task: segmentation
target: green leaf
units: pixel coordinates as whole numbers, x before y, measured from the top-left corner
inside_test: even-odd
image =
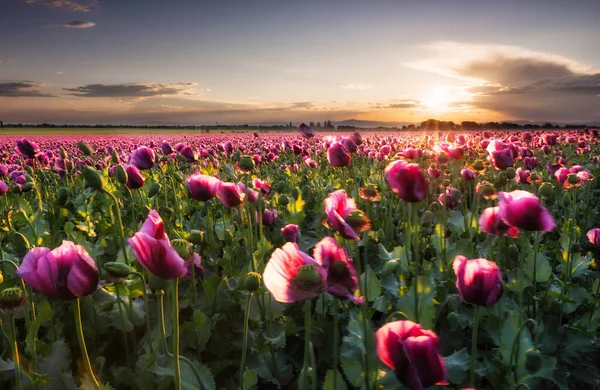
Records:
[[[377,277],[369,265],[367,265],[364,273],[360,277],[361,292],[368,297],[368,301],[372,302],[376,299],[381,295],[381,286]]]
[[[348,325],[348,333],[343,339],[342,345],[340,349],[340,360],[344,373],[351,384],[359,388],[365,382],[365,372],[367,372],[365,365],[365,359],[368,359],[368,373],[374,380],[377,372],[374,368],[379,366],[379,361],[375,353],[366,353],[375,349],[375,338],[369,321],[366,325],[367,333],[364,332],[365,325],[362,319],[362,313],[359,313],[357,316],[351,319]],[[367,342],[370,348],[364,347]]]
[[[322,390],[346,390],[347,387],[340,372],[336,370],[328,370],[325,379]],[[334,386],[334,376],[336,384]]]
[[[54,342],[49,355],[40,359],[38,366],[38,373],[48,375],[50,380],[45,387],[48,390],[71,389],[76,389],[77,387],[71,372],[71,357],[69,348],[65,341],[61,339]]]
[[[26,337],[26,343],[25,352],[32,355],[33,353],[33,348],[35,344],[40,326],[45,322],[51,319],[54,313],[51,306],[49,302],[44,300],[40,302],[37,306],[38,312],[36,319],[30,325],[30,327]]]
[[[552,273],[552,268],[549,263],[548,259],[544,253],[538,253],[536,263],[537,267],[536,276],[537,282],[546,282],[550,277]],[[534,253],[530,253],[525,259],[523,266],[523,270],[526,277],[531,281],[533,281],[533,275]]]
[[[258,384],[258,376],[255,372],[250,370],[246,367],[243,378],[244,385],[244,389],[249,390],[250,390],[255,386]]]
[[[433,323],[435,312],[434,298],[436,294],[435,288],[431,280],[425,276],[419,276],[418,278],[414,279],[409,292],[402,296],[397,303],[396,310],[402,311],[408,316],[410,320],[420,323],[425,328],[429,329],[433,328]],[[418,312],[418,317],[417,314],[417,309],[415,303],[415,288],[417,288],[418,294],[417,300]]]
[[[191,368],[188,364],[182,362],[181,367],[181,371],[182,385],[183,389],[196,390],[199,388],[203,390],[215,390],[216,386],[214,378],[209,368],[205,365],[199,363],[193,360],[194,367],[199,375],[200,383],[197,382],[196,376]]]
[[[459,385],[463,383],[467,377],[467,372],[470,367],[470,354],[467,350],[467,348],[463,348],[460,350],[455,352],[451,355],[444,358],[444,364],[446,368],[448,377],[451,383]]]

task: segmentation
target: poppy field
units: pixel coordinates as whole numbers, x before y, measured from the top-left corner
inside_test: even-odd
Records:
[[[596,389],[600,387],[599,308],[600,200],[600,137],[596,129],[566,130],[451,132],[357,132],[319,133],[301,124],[298,133],[85,135],[7,136],[0,139],[0,389],[327,389]]]

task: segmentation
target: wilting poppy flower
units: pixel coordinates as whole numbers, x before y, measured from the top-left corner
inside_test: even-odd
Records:
[[[397,194],[401,199],[407,202],[418,202],[424,199],[427,193],[428,187],[427,181],[419,165],[415,164],[409,164],[402,160],[398,160],[389,164],[385,170],[385,177],[393,192]]]
[[[343,167],[349,165],[351,161],[351,156],[350,156],[346,147],[339,142],[335,141],[337,142],[332,143],[327,150],[327,157],[330,164],[334,167]]]
[[[142,175],[140,171],[136,167],[132,165],[128,165],[125,169],[127,176],[127,180],[125,184],[129,189],[136,189],[141,188],[145,184],[145,180]]]
[[[384,364],[393,369],[399,381],[412,390],[422,390],[435,384],[442,385],[447,384],[447,377],[444,363],[439,351],[439,344],[437,335],[433,331],[424,329],[420,325],[410,321],[396,321],[385,324],[376,331],[377,353],[380,359]]]
[[[308,138],[314,137],[315,133],[315,132],[312,128],[308,126],[303,123],[301,123],[298,127],[298,129],[303,137]]]
[[[186,183],[188,188],[189,196],[193,199],[200,201],[207,201],[213,199],[216,195],[220,185],[220,180],[212,176],[208,176],[200,174],[196,174],[187,178]]]
[[[354,293],[358,288],[358,282],[354,264],[347,254],[345,249],[339,245],[333,237],[326,237],[317,243],[314,249],[314,258],[327,272],[327,292],[338,298],[351,300],[356,303],[360,303],[364,302],[364,297],[355,297]]]
[[[288,242],[281,248],[275,250],[265,268],[263,275],[264,284],[277,302],[287,303],[291,303],[302,300],[314,298],[320,294],[325,290],[327,274],[326,270],[311,257],[300,250],[296,244]]]
[[[132,152],[130,158],[130,164],[141,170],[150,169],[154,166],[155,162],[155,155],[153,149],[145,146],[141,146]]]
[[[152,210],[143,224],[140,230],[132,237],[127,240],[133,249],[138,262],[148,271],[154,275],[164,279],[172,279],[185,276],[188,270],[184,260],[179,256],[177,252],[171,245],[165,230],[163,221],[156,211]]]
[[[484,209],[479,219],[479,226],[482,231],[488,234],[506,236],[512,238],[518,237],[519,233],[518,229],[512,227],[505,224],[500,217],[499,212],[499,207],[491,207]]]
[[[370,229],[370,222],[366,216],[361,211],[357,209],[355,201],[346,194],[345,190],[338,190],[328,195],[324,201],[325,207],[325,211],[331,226],[339,232],[341,236],[347,239],[359,240],[357,233]]]
[[[90,294],[96,290],[99,280],[99,273],[94,261],[82,246],[76,245],[70,241],[63,241],[61,245],[53,250],[43,247],[34,248],[27,253],[17,270],[17,274],[29,285],[37,291],[51,298],[57,299],[70,300],[82,297]]]
[[[239,191],[237,186],[233,183],[227,182],[221,182],[218,191],[220,200],[222,204],[226,207],[234,207],[239,205],[243,202],[244,198],[244,193]]]
[[[16,145],[18,150],[24,157],[29,158],[35,158],[35,156],[39,151],[40,150],[38,145],[37,144],[30,141],[25,138],[23,138],[16,141]]]
[[[499,210],[500,218],[508,225],[522,230],[535,231],[552,231],[556,225],[553,218],[546,208],[542,206],[538,198],[533,194],[526,191],[516,190],[509,193],[503,192],[499,192]]]
[[[282,234],[284,238],[287,242],[297,243],[299,240],[299,229],[298,225],[293,224],[289,224],[287,225],[281,229]]]
[[[590,243],[596,246],[600,247],[600,228],[594,228],[590,230],[589,230],[586,235]]]
[[[460,255],[455,257],[453,264],[453,268],[454,272],[457,277],[456,286],[459,292],[459,296],[464,302],[487,307],[493,306],[501,297],[503,292],[502,281],[502,274],[498,266],[493,262],[481,258],[469,260],[464,256]]]

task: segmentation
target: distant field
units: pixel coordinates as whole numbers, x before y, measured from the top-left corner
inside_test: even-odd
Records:
[[[205,131],[207,130],[177,129],[156,129],[134,128],[59,128],[7,128],[0,130],[0,136],[5,135],[22,135],[75,134],[171,134],[182,134],[186,133],[193,134],[218,134],[223,132],[230,133],[244,133],[255,130],[244,130],[234,129],[228,130],[224,129]]]

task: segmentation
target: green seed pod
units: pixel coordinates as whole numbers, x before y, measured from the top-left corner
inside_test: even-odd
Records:
[[[57,201],[59,205],[64,206],[68,203],[70,194],[68,188],[63,186],[59,188],[57,195]]]
[[[244,283],[244,289],[250,292],[256,291],[260,286],[260,283],[261,275],[255,272],[249,272],[245,278]]]
[[[261,195],[257,200],[256,203],[256,207],[260,210],[264,210],[266,208],[266,204],[264,199]]]
[[[484,162],[481,160],[477,160],[473,165],[473,169],[474,169],[479,172],[480,171],[484,170],[485,168]]]
[[[564,192],[563,194],[562,203],[563,207],[569,207],[571,203],[571,197],[569,193],[568,192]]]
[[[534,348],[526,349],[526,361],[525,366],[527,370],[530,374],[537,372],[541,368],[542,362],[542,354],[538,349]]]
[[[115,171],[115,175],[119,183],[123,184],[123,185],[127,182],[128,178],[128,175],[125,169],[122,165],[117,165]]]
[[[155,182],[153,183],[152,183],[148,192],[148,197],[151,198],[158,194],[161,188],[161,186],[159,183]]]
[[[518,260],[520,255],[518,247],[515,245],[513,244],[509,246],[509,256],[511,260],[516,261]]]
[[[79,141],[77,144],[77,146],[82,152],[85,156],[90,156],[93,154],[92,149],[87,143],[83,141]]]
[[[188,241],[196,245],[201,245],[204,239],[204,232],[199,230],[191,230],[188,239]]]
[[[553,196],[554,192],[554,186],[550,183],[542,183],[538,190],[539,194],[547,198],[551,198]]]
[[[278,203],[283,206],[287,206],[289,203],[289,198],[285,195],[280,195],[278,198]]]
[[[433,214],[431,211],[427,210],[423,213],[423,215],[421,219],[421,226],[425,227],[430,226],[433,222]]]
[[[572,185],[575,185],[579,183],[580,181],[579,177],[575,174],[569,174],[567,177],[567,182]]]
[[[516,171],[514,167],[508,167],[505,172],[506,172],[506,178],[509,180],[513,180],[516,176]]]
[[[444,179],[441,181],[441,185],[444,187],[446,187],[450,186],[451,182],[449,179]]]
[[[103,177],[99,171],[86,165],[83,167],[83,171],[82,173],[85,180],[89,187],[99,191],[103,189],[105,184]]]
[[[11,241],[14,251],[19,257],[23,257],[28,252],[30,248],[30,244],[26,237],[22,234],[18,232],[13,232],[11,236]]]
[[[298,272],[294,279],[297,282],[301,285],[308,286],[314,286],[315,288],[322,285],[323,280],[321,276],[316,269],[315,265],[311,264],[309,265],[303,265],[299,267]]]
[[[244,155],[240,157],[238,164],[239,168],[247,172],[251,171],[255,168],[255,164],[254,161],[251,156],[245,155]]]
[[[299,199],[300,192],[298,188],[297,187],[293,187],[291,191],[291,196],[295,199]]]
[[[390,260],[385,263],[383,267],[381,272],[382,276],[386,276],[395,273],[399,266],[399,264],[397,260]]]
[[[187,240],[180,239],[176,239],[171,241],[171,243],[172,247],[176,250],[179,256],[184,259],[184,260],[188,258],[192,252],[191,245]]]
[[[70,160],[66,160],[65,163],[65,167],[67,172],[72,173],[74,169],[74,166],[72,161]]]
[[[148,280],[148,284],[151,290],[156,292],[159,291],[163,291],[168,289],[169,285],[169,281],[161,278],[152,274],[151,273]]]
[[[441,209],[442,205],[438,202],[433,202],[429,205],[428,209],[432,212],[434,213]]]
[[[25,193],[29,192],[34,189],[35,185],[35,184],[31,182],[27,182],[22,186],[21,191]]]
[[[311,185],[303,185],[302,188],[302,197],[307,200],[311,198],[312,198],[312,188],[309,186]]]
[[[281,193],[285,193],[287,191],[287,187],[288,187],[287,183],[283,181],[276,183],[276,188],[277,192]]]
[[[33,167],[32,167],[28,165],[27,164],[24,168],[28,175],[34,175],[34,171]],[[26,179],[28,182],[29,180],[27,180],[27,177],[26,178]]]
[[[0,312],[9,315],[15,315],[22,308],[26,305],[26,296],[22,289],[18,287],[14,287],[5,289],[0,292]]]
[[[124,263],[120,262],[106,262],[103,267],[105,271],[106,271],[112,275],[119,278],[124,278],[128,276],[131,272],[131,267],[128,265]]]
[[[241,152],[240,150],[236,150],[236,151],[233,156],[233,160],[235,161],[239,161],[241,157]]]
[[[455,312],[452,312],[447,315],[447,319],[451,330],[454,330],[459,328],[460,324],[460,319],[459,315]]]
[[[503,187],[507,182],[507,177],[505,172],[503,171],[498,174],[497,179],[495,183],[496,187],[499,188]]]

